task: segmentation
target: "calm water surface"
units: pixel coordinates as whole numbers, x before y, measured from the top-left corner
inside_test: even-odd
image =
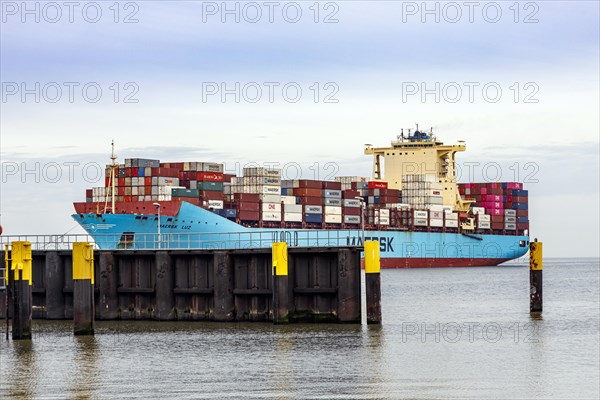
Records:
[[[34,321],[35,338],[31,341],[7,341],[0,337],[0,398],[145,398],[323,398],[400,398],[423,399],[435,398],[482,399],[600,399],[600,316],[599,263],[597,259],[555,259],[544,261],[544,312],[541,318],[532,318],[528,311],[529,272],[527,267],[512,264],[508,267],[406,270],[386,270],[382,272],[382,301],[384,324],[380,327],[333,325],[297,325],[131,322],[98,322],[96,337],[73,338],[69,321]]]

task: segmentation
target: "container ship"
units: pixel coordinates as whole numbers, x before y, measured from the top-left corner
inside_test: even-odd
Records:
[[[425,132],[417,130],[396,136],[389,147],[364,146],[364,154],[373,157],[372,177],[343,176],[330,180],[283,180],[280,169],[260,167],[244,167],[242,176],[224,173],[224,164],[208,162],[163,162],[159,160],[131,158],[118,165],[113,149],[111,164],[107,165],[104,186],[86,190],[86,201],[74,203],[76,213],[72,217],[92,236],[99,249],[163,249],[270,247],[273,242],[286,241],[291,246],[326,247],[343,245],[360,246],[367,240],[376,240],[380,244],[382,268],[493,266],[525,255],[529,246],[528,193],[520,182],[457,183],[455,153],[467,150],[464,141],[449,146],[437,140],[432,131]]]

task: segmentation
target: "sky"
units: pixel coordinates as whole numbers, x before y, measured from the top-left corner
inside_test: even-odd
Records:
[[[499,168],[501,181],[523,181],[530,194],[531,235],[545,243],[545,254],[554,257],[599,257],[600,48],[599,3],[595,1],[460,2],[356,1],[196,2],[192,1],[74,2],[1,1],[0,48],[0,155],[2,166],[0,197],[0,222],[5,234],[42,234],[83,233],[71,218],[73,201],[85,201],[85,188],[102,185],[100,179],[114,139],[119,160],[130,157],[222,162],[229,172],[236,172],[249,162],[280,166],[288,178],[324,179],[334,175],[370,175],[371,159],[362,153],[365,142],[384,147],[404,128],[432,127],[438,138],[449,144],[464,139],[468,151],[456,155],[461,168],[460,181],[482,181]]]

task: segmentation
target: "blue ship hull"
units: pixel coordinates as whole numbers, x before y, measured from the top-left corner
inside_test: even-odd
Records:
[[[182,201],[178,214],[174,216],[160,216],[160,237],[157,233],[159,221],[157,215],[141,214],[74,214],[73,218],[92,236],[100,249],[154,249],[159,248],[172,249],[204,248],[209,249],[270,247],[273,242],[286,241],[291,246],[321,247],[336,246],[363,246],[363,232],[359,230],[283,229],[247,228],[200,207]],[[526,255],[529,245],[529,237],[508,235],[467,235],[456,233],[393,231],[380,231],[366,230],[364,234],[364,240],[377,240],[380,244],[382,268],[491,266]]]

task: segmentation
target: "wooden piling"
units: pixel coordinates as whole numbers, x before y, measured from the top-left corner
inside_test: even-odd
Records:
[[[119,318],[118,297],[118,276],[116,263],[117,261],[113,252],[105,251],[101,251],[98,256],[99,266],[98,282],[96,282],[99,289],[99,295],[96,315],[99,320],[113,320]]]
[[[31,243],[23,241],[20,242],[12,242],[11,247],[11,257],[9,279],[13,296],[12,301],[13,305],[12,334],[12,340],[32,339],[31,327],[32,317],[32,258]]]
[[[174,279],[173,264],[170,254],[166,251],[157,251],[155,255],[156,269],[156,286],[155,299],[156,307],[154,311],[154,318],[158,320],[169,320],[174,318],[175,302],[173,291],[173,283]]]
[[[226,322],[233,321],[235,317],[234,275],[234,266],[232,258],[228,252],[217,251],[213,254],[214,276],[214,284],[213,321]]]
[[[276,324],[284,324],[289,322],[289,309],[288,296],[289,290],[288,267],[288,250],[286,242],[277,242],[272,244],[272,259],[273,291],[273,322]]]
[[[368,241],[364,243],[365,261],[365,274],[366,292],[367,324],[381,324],[381,291],[380,268],[380,249],[379,242],[375,241]]]
[[[542,243],[536,240],[530,243],[530,313],[541,313],[543,308],[542,287],[543,280],[542,279]]]
[[[360,254],[349,249],[337,249],[337,278],[338,282],[337,301],[337,316],[339,322],[348,323],[361,323],[361,298],[360,267]]]
[[[86,242],[77,242],[73,244],[73,309],[74,335],[93,335],[95,326],[94,284],[94,262],[93,245]]]
[[[46,314],[46,319],[56,319],[60,320],[65,318],[65,298],[63,290],[65,280],[64,277],[64,267],[62,259],[58,251],[48,251],[45,255],[45,286]]]

